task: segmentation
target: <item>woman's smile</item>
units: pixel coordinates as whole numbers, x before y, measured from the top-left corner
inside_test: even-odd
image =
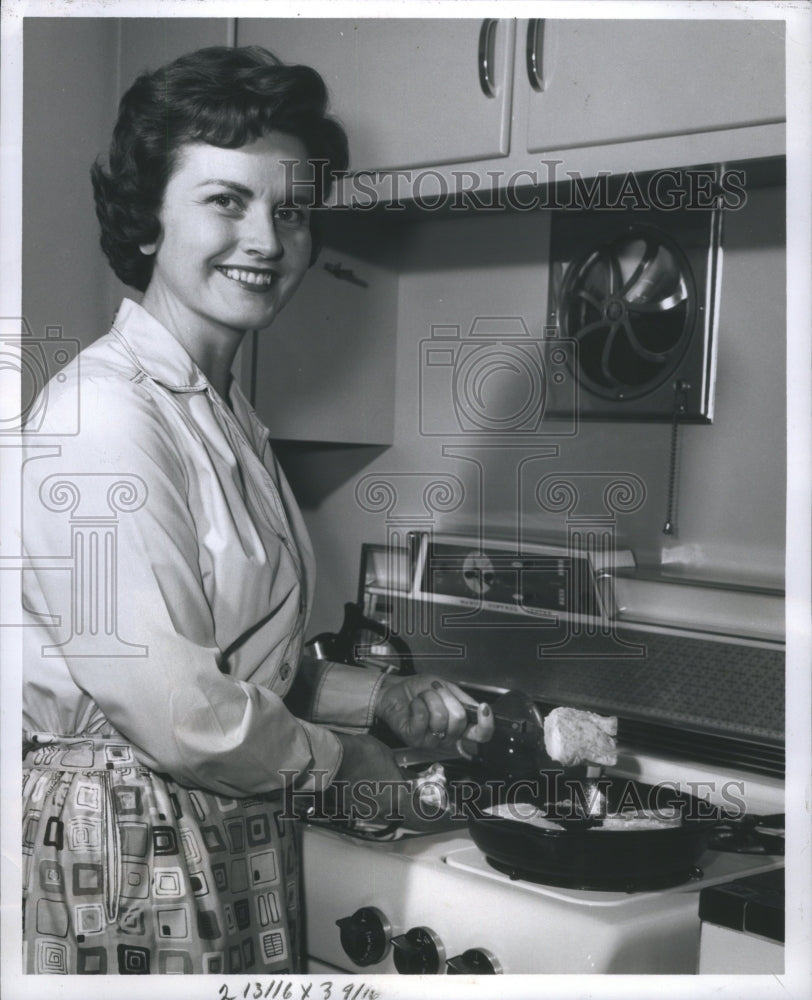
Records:
[[[274,271],[254,269],[234,266],[217,265],[216,269],[227,278],[240,284],[253,292],[263,292],[268,290],[271,286],[275,276]]]

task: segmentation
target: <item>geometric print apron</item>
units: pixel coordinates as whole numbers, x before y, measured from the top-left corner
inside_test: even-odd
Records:
[[[298,823],[282,817],[282,795],[237,799],[185,788],[139,764],[129,744],[117,738],[35,735],[27,745],[23,768],[23,967],[28,973],[73,974],[295,973],[302,969],[300,859]]]

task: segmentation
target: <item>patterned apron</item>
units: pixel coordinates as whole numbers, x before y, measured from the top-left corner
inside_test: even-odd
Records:
[[[138,764],[131,747],[119,738],[63,737],[38,734],[34,747],[25,752],[23,770],[23,875],[24,967],[28,973],[75,974],[294,973],[302,969],[299,831],[294,821],[282,819],[282,795],[233,800],[204,791],[186,789]]]

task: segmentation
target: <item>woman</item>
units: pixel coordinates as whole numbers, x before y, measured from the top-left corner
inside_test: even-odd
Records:
[[[486,705],[469,727],[463,691],[428,677],[397,679],[338,665],[299,662],[313,587],[313,560],[304,525],[261,425],[229,373],[244,333],[267,328],[295,290],[317,251],[312,227],[333,175],[347,166],[346,139],[339,125],[325,114],[326,96],[320,76],[306,67],[286,67],[261,48],[210,48],[189,55],[137,80],[121,101],[107,169],[94,166],[93,181],[104,251],[119,278],[144,294],[140,305],[125,298],[109,333],[94,343],[49,386],[42,435],[53,435],[58,447],[34,450],[26,467],[25,544],[33,566],[24,583],[27,613],[24,712],[24,939],[28,972],[123,974],[297,971],[300,967],[300,904],[295,827],[284,811],[286,798],[360,779],[400,779],[389,750],[364,732],[376,718],[408,744],[435,748],[489,738],[493,723]],[[78,404],[79,433],[59,437]]]

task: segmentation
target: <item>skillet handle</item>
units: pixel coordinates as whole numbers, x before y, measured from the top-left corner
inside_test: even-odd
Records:
[[[489,773],[505,779],[538,779],[542,771],[552,770],[560,771],[561,767],[549,757],[545,750],[542,715],[530,696],[521,691],[508,691],[491,704],[495,727],[490,742],[479,744],[476,759]],[[466,717],[473,722],[475,714],[472,707],[466,706]]]

